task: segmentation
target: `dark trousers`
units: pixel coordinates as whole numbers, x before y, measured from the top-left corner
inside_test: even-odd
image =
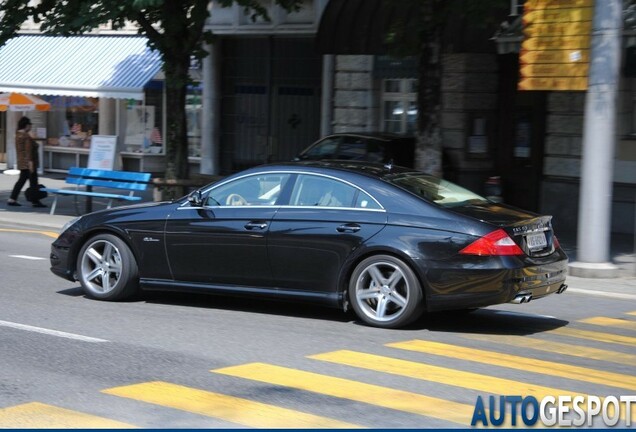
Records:
[[[28,178],[31,187],[34,191],[38,191],[38,178],[37,169],[32,172],[28,169],[21,169],[19,178],[15,184],[11,193],[10,198],[13,200],[17,200],[20,193]],[[38,200],[34,201],[37,202]]]

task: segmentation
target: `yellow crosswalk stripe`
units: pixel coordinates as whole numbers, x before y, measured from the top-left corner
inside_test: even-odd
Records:
[[[400,390],[309,372],[262,363],[252,363],[242,365],[213,370],[211,372],[282,386],[355,401],[457,423],[466,426],[470,424],[474,410],[474,406]]]
[[[630,311],[632,312],[627,312],[628,315],[632,315],[636,316],[636,311]]]
[[[139,384],[106,389],[101,392],[108,394],[119,396],[216,418],[250,427],[261,428],[359,428],[360,426],[345,422],[263,403],[164,382],[148,382]]]
[[[607,372],[589,368],[497,352],[423,340],[413,340],[404,342],[386,344],[389,347],[453,358],[461,359],[518,370],[603,385],[632,390],[636,390],[636,377],[612,372]]]
[[[608,333],[584,330],[565,327],[558,328],[546,331],[545,334],[552,334],[577,338],[589,340],[606,343],[611,343],[625,345],[632,347],[636,346],[636,337],[625,336]]]
[[[506,395],[510,394],[531,395],[539,399],[547,396],[570,395],[569,391],[480,374],[404,360],[364,353],[343,350],[316,355],[309,356],[309,358],[341,364],[428,381],[453,386],[466,388],[491,394],[497,394]]]
[[[533,396],[540,400],[547,396],[557,397],[562,396],[571,396],[577,392],[548,387],[485,375],[457,370],[388,357],[343,350],[323,354],[307,356],[311,358],[386,373],[418,379],[485,392],[489,394]],[[620,418],[625,421],[625,412],[621,412]],[[636,413],[632,413],[632,417],[636,418]]]
[[[631,321],[622,319],[618,319],[605,317],[593,317],[580,320],[578,322],[600,326],[613,327],[630,330],[636,331],[636,321]]]
[[[473,335],[464,335],[469,339],[491,342],[513,346],[525,349],[529,349],[559,354],[602,361],[631,366],[636,365],[636,355],[584,346],[552,341],[525,336],[521,337],[517,336],[495,335]]]
[[[31,233],[40,234],[54,238],[60,237],[58,232],[47,231],[37,230],[15,229],[12,229],[0,228],[1,233],[2,232],[10,232],[27,233]]]
[[[88,414],[37,402],[33,402],[0,409],[0,428],[21,429],[30,429],[53,428],[57,429],[72,428],[90,429],[99,428],[115,428],[119,429],[128,428],[128,429],[136,427],[128,424]]]

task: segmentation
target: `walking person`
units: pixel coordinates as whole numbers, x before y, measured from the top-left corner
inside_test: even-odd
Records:
[[[20,171],[19,177],[14,186],[7,204],[10,206],[19,206],[21,205],[17,200],[20,193],[28,178],[32,191],[39,191],[37,170],[39,165],[39,159],[38,144],[33,140],[29,134],[32,126],[30,119],[24,116],[19,119],[15,142],[17,157],[17,167]],[[32,202],[32,207],[46,207],[46,205],[40,202],[36,195]]]

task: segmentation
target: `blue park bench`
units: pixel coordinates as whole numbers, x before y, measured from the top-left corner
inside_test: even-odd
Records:
[[[75,167],[71,167],[65,180],[69,184],[75,185],[76,189],[63,189],[43,188],[42,190],[55,195],[55,199],[51,208],[50,214],[54,214],[59,196],[86,196],[88,204],[93,197],[109,199],[107,208],[111,207],[113,200],[130,201],[140,201],[142,197],[134,195],[134,193],[146,190],[151,177],[151,173],[144,173],[95,169]],[[93,191],[93,187],[98,187],[125,190],[129,191],[128,195],[115,193]],[[87,211],[90,211],[90,206],[87,204]]]

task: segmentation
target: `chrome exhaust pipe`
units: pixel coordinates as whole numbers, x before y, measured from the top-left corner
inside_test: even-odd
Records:
[[[532,294],[518,294],[509,302],[512,303],[517,304],[528,303],[530,302],[532,298]]]
[[[568,286],[567,284],[562,284],[556,292],[557,294],[561,294],[567,290]]]

